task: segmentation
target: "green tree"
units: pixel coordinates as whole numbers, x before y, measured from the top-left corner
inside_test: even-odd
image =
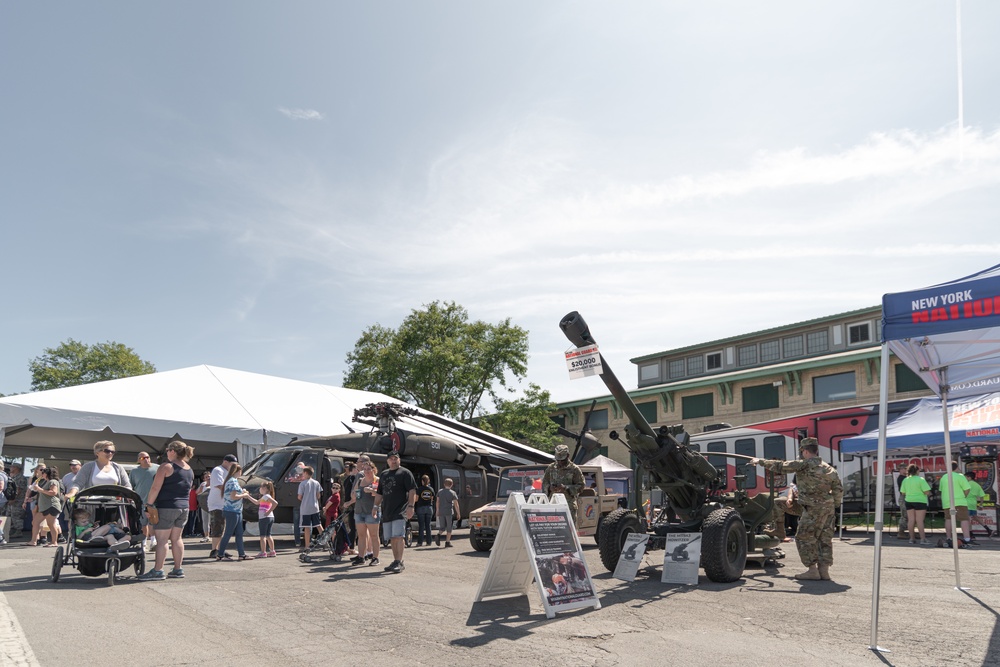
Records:
[[[32,390],[38,391],[85,384],[152,373],[156,370],[153,364],[143,360],[130,348],[120,343],[111,341],[89,345],[69,338],[54,348],[46,348],[42,356],[37,357],[30,362],[29,366],[32,377]]]
[[[549,392],[542,389],[537,385],[531,382],[523,397],[513,400],[498,399],[496,403],[496,412],[479,420],[478,426],[495,434],[551,453],[562,438],[557,433],[558,425],[549,417],[558,407],[551,400]]]
[[[414,403],[424,409],[468,422],[476,413],[485,396],[498,400],[497,387],[508,387],[508,375],[521,379],[527,371],[528,348],[528,332],[511,323],[509,318],[496,324],[470,320],[465,308],[453,302],[441,303],[436,301],[419,310],[413,310],[395,330],[376,324],[364,331],[346,359],[345,387],[380,392]]]

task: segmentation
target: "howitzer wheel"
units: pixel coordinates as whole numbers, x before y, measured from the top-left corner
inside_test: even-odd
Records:
[[[607,515],[603,520],[598,534],[600,555],[602,563],[609,571],[614,571],[618,563],[623,548],[629,534],[641,532],[639,520],[635,514],[624,508],[618,508]]]
[[[702,524],[702,545],[701,564],[710,580],[717,582],[732,582],[742,578],[747,556],[747,542],[745,525],[738,512],[731,508],[722,508],[711,513]]]

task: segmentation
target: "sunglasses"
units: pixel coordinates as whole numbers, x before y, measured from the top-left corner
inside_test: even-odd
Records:
[[[107,454],[115,454],[116,452],[116,450],[112,449],[103,449],[102,451]]]

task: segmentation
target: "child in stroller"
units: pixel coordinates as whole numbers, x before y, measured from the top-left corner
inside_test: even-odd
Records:
[[[86,542],[96,542],[103,538],[107,543],[109,550],[118,550],[130,546],[130,541],[126,532],[122,530],[117,521],[102,525],[95,525],[90,511],[83,507],[78,507],[73,510],[74,532],[75,539]]]
[[[330,522],[326,529],[312,542],[307,550],[299,554],[300,562],[309,563],[314,561],[310,554],[314,551],[319,550],[329,551],[329,558],[337,562],[341,561],[349,543],[349,535],[342,517]]]

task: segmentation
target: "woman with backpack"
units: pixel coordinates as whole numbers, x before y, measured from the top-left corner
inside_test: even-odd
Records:
[[[31,490],[37,494],[38,512],[48,529],[49,535],[49,541],[45,546],[52,547],[56,545],[60,529],[58,522],[58,518],[63,509],[64,499],[58,469],[53,466],[48,467],[40,467],[39,478],[36,483],[32,485]]]

